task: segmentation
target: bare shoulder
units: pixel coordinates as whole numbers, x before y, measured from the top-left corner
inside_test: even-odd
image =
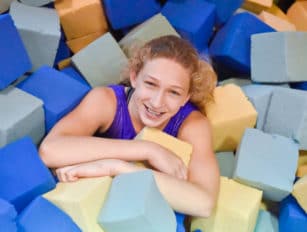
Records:
[[[208,137],[205,139],[211,139],[211,126],[209,121],[203,114],[198,111],[193,111],[184,121],[181,126],[179,132],[178,137],[183,139],[189,141],[194,137],[203,136]]]

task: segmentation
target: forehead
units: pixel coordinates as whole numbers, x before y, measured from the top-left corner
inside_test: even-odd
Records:
[[[149,60],[145,63],[143,67],[142,72],[146,76],[152,77],[153,78],[158,80],[156,81],[166,82],[170,84],[178,85],[182,86],[189,85],[190,81],[190,76],[189,71],[182,66],[182,65],[175,61],[170,59],[164,58],[154,58],[156,59]]]

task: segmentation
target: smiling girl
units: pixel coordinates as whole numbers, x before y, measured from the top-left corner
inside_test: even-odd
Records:
[[[219,187],[219,169],[212,148],[212,142],[210,124],[204,114],[204,106],[212,97],[212,93],[216,84],[216,76],[211,66],[207,63],[200,60],[194,48],[186,41],[175,36],[163,36],[150,41],[134,53],[125,72],[126,82],[129,87],[122,85],[112,85],[108,87],[99,87],[92,89],[76,108],[57,123],[45,138],[40,147],[40,154],[47,167],[56,168],[56,172],[60,181],[73,181],[83,177],[114,176],[122,173],[138,171],[140,167],[134,165],[131,161],[146,161],[152,166],[157,184],[162,194],[175,211],[195,216],[208,217],[215,205]],[[193,148],[189,168],[185,167],[183,161],[170,151],[157,144],[147,141],[133,139],[145,126],[156,128],[191,144]]]

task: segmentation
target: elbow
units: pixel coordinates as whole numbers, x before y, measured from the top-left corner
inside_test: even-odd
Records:
[[[41,158],[41,159],[43,162],[48,168],[52,168],[54,166],[53,163],[51,152],[50,144],[48,143],[49,142],[43,141],[39,147],[39,148],[38,152]]]
[[[203,206],[201,210],[200,208],[199,215],[197,215],[197,216],[205,218],[207,218],[211,216],[214,210],[215,206],[213,203],[212,204],[208,204],[204,205]]]

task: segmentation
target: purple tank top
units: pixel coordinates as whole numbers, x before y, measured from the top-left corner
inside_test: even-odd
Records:
[[[112,85],[108,87],[113,89],[117,99],[117,107],[115,116],[111,125],[105,133],[97,135],[103,137],[123,139],[133,139],[136,135],[136,133],[131,120],[128,109],[127,97],[125,91],[125,87],[121,85]],[[196,106],[189,102],[187,102],[169,121],[163,131],[173,136],[177,137],[178,132],[180,127],[182,123],[185,119],[192,111],[197,110]]]

